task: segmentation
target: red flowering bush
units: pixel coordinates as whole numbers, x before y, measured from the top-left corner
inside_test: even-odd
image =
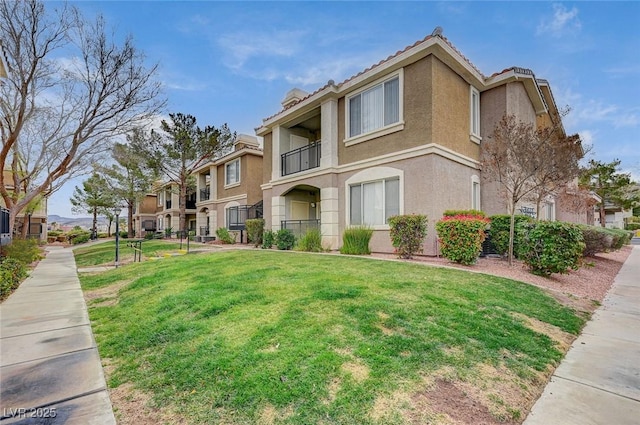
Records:
[[[479,215],[456,215],[452,216],[446,216],[436,223],[436,228],[439,239],[441,252],[444,257],[452,261],[466,265],[470,265],[475,263],[482,248],[482,243],[485,239],[485,229],[490,220],[483,216]]]

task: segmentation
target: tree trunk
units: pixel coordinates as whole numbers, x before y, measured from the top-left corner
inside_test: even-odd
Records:
[[[22,227],[20,233],[20,238],[22,239],[26,239],[28,233],[29,227],[29,216],[28,214],[23,217]]]
[[[94,207],[93,210],[93,215],[92,232],[91,239],[93,240],[94,238],[97,239],[97,207]]]
[[[111,237],[111,227],[113,222],[113,218],[109,218],[108,231],[107,237]]]
[[[515,201],[512,199],[509,206],[510,220],[509,240],[508,261],[509,266],[513,265],[514,238],[515,230]]]
[[[133,220],[133,211],[134,201],[129,199],[128,201],[127,199],[128,211],[128,238],[132,238],[136,235],[134,235]]]
[[[600,203],[599,208],[599,213],[600,223],[601,227],[605,228],[606,226],[606,216],[604,204],[604,201]]]

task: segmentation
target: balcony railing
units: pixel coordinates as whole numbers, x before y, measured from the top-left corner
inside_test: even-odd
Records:
[[[196,203],[195,199],[187,199],[185,205],[186,209],[196,209]]]
[[[165,209],[171,209],[172,205],[172,201],[170,200],[169,200],[165,202]]]
[[[313,229],[320,229],[320,219],[308,219],[306,220],[285,220],[281,221],[281,229],[287,229],[291,231],[298,238],[306,234],[308,230]]]
[[[319,167],[321,154],[321,141],[317,141],[285,153],[281,155],[281,166],[282,176],[284,176]]]
[[[245,230],[245,223],[247,219],[263,218],[263,202],[261,201],[253,205],[243,205],[227,208],[227,226],[229,230]]]
[[[210,187],[207,186],[205,189],[201,189],[200,192],[200,201],[206,201],[210,199]]]

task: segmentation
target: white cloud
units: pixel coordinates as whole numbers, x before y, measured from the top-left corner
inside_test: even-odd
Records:
[[[305,36],[305,31],[273,31],[269,33],[264,32],[260,33],[242,32],[223,35],[217,39],[217,43],[225,52],[225,65],[233,69],[241,69],[250,59],[258,57],[266,58],[273,57],[292,57],[301,50],[301,46],[300,39]]]
[[[569,10],[561,4],[556,3],[552,5],[554,12],[552,17],[544,17],[542,22],[538,25],[536,35],[544,35],[548,34],[553,37],[558,38],[569,35],[574,35],[580,32],[582,25],[578,16],[578,10],[575,6]]]
[[[625,108],[615,104],[606,103],[600,100],[589,99],[585,100],[581,94],[573,92],[571,89],[558,90],[557,98],[560,104],[566,104],[571,106],[571,113],[564,119],[565,125],[571,128],[588,126],[597,123],[606,123],[611,125],[615,128],[631,127],[638,127],[640,124],[640,108]]]

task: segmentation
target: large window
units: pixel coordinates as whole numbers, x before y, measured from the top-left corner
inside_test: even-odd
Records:
[[[235,184],[240,182],[240,158],[239,158],[226,164],[225,165],[225,185],[227,186]]]
[[[478,90],[471,86],[470,91],[470,133],[473,139],[475,139],[478,143],[480,140],[480,94]]]
[[[350,225],[367,225],[371,226],[380,225],[386,225],[389,217],[399,214],[400,197],[399,190],[399,178],[395,177],[376,181],[350,185]]]
[[[400,122],[400,76],[397,75],[390,79],[365,90],[355,95],[348,97],[348,108],[349,126],[348,137],[353,137],[371,132],[376,130]]]

